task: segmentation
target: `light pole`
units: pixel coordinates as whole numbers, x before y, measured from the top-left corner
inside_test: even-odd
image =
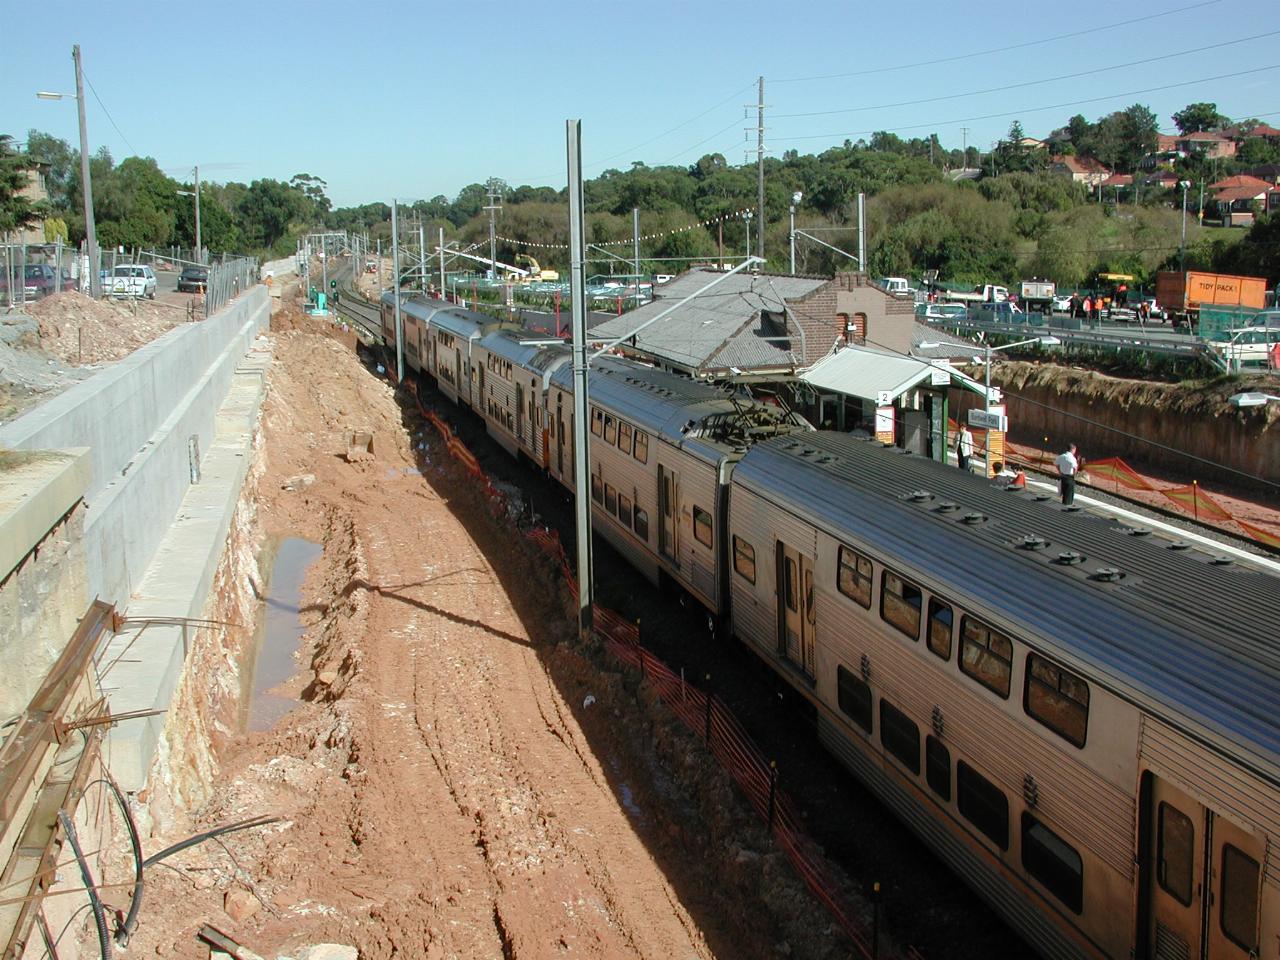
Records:
[[[796,191],[793,195],[790,207],[790,273],[794,276],[796,272],[795,239],[796,238],[795,227],[795,214],[796,208],[802,200],[803,195],[801,191]]]
[[[102,297],[102,284],[100,274],[99,255],[94,216],[85,105],[83,93],[83,77],[80,48],[77,43],[72,50],[76,80],[76,95],[68,95],[43,91],[36,94],[37,98],[49,100],[59,100],[69,97],[77,100],[80,143],[80,158],[85,221],[86,251],[89,264],[90,295],[95,298]]]
[[[1180,245],[1180,272],[1185,273],[1186,218],[1187,194],[1190,185],[1189,181],[1184,180],[1179,182],[1182,190],[1181,242]]]
[[[746,226],[746,257],[750,259],[751,253],[751,222],[753,218],[752,212],[748,211],[744,215]]]

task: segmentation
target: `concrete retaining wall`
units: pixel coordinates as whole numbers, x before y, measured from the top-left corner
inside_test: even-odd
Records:
[[[200,451],[208,451],[214,442],[216,416],[237,369],[258,333],[267,327],[270,300],[264,286],[255,286],[210,319],[179,327],[0,430],[0,447],[29,450],[89,446],[93,469],[86,497],[85,546],[89,594],[126,608],[192,483],[188,439],[196,436]]]

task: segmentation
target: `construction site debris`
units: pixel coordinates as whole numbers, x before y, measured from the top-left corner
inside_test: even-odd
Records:
[[[374,435],[370,432],[351,432],[346,435],[346,459],[350,463],[374,461]]]

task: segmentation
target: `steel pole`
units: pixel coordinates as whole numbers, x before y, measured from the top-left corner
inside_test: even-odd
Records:
[[[573,438],[576,544],[578,582],[579,633],[581,641],[591,641],[593,627],[593,583],[588,446],[589,441],[588,366],[586,338],[584,212],[581,158],[581,120],[566,120],[566,131],[570,242],[570,268],[574,397]]]
[[[398,236],[398,225],[397,202],[393,198],[392,207],[393,284],[396,349],[397,383],[403,380],[403,332],[400,299],[400,270]]]
[[[790,228],[789,232],[790,242],[790,274],[794,276],[796,272],[795,243],[795,207],[793,203],[790,207]]]
[[[445,272],[444,230],[441,226],[438,230],[439,243],[438,241],[439,257],[440,279],[440,300],[446,300],[445,287],[446,281]]]
[[[858,236],[858,258],[859,270],[863,273],[867,273],[866,254],[865,219],[865,194],[860,192],[857,198]]]
[[[1186,211],[1187,191],[1190,184],[1186,181],[1182,181],[1182,206],[1181,229],[1180,256],[1180,272],[1185,273],[1185,256],[1186,234]]]
[[[635,303],[638,308],[641,302],[640,281],[639,208],[635,207],[633,211],[633,245],[635,296]]]
[[[200,203],[200,183],[198,164],[194,169],[195,218],[195,226],[196,262],[203,264],[204,262],[201,228]]]
[[[95,298],[102,297],[102,283],[100,274],[99,253],[93,203],[82,66],[80,47],[77,43],[73,48],[73,59],[75,67],[80,143],[82,187],[84,206],[86,245],[90,276],[90,295]]]

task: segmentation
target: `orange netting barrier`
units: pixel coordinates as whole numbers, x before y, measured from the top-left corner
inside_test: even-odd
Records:
[[[1088,461],[1086,466],[1089,477],[1093,480],[1100,479],[1109,480],[1118,486],[1122,485],[1131,490],[1152,490],[1156,489],[1143,477],[1135,471],[1119,458],[1107,458],[1100,460]]]
[[[881,953],[854,905],[840,894],[831,869],[819,846],[802,830],[802,820],[791,799],[778,785],[777,772],[751,740],[733,713],[715,696],[696,687],[641,645],[638,626],[611,610],[596,604],[593,608],[594,631],[605,640],[606,648],[620,661],[639,671],[643,680],[651,684],[664,704],[695,734],[701,737],[713,756],[738,785],[754,810],[765,820],[774,839],[809,890],[847,934],[861,956],[870,960]],[[436,429],[450,454],[469,472],[481,480],[498,513],[506,508],[508,499],[489,479],[475,457],[438,414],[424,406],[412,381],[408,383],[420,414]],[[554,530],[535,528],[524,535],[557,563],[573,596],[577,597],[577,583],[559,536]],[[920,953],[909,947],[905,957],[919,960]]]

